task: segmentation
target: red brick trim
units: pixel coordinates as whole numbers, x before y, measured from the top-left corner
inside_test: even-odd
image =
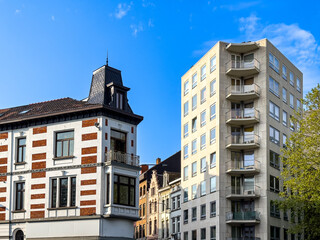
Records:
[[[6,211],[6,207],[2,206],[0,208],[0,212]]]
[[[90,133],[86,134],[82,134],[82,141],[96,140],[97,138],[97,133]]]
[[[81,174],[83,174],[96,173],[97,172],[97,168],[95,167],[83,167],[85,168],[81,168]]]
[[[33,161],[40,160],[45,160],[46,158],[46,153],[40,153],[36,154],[32,154],[32,159]]]
[[[6,192],[6,187],[0,187],[0,193],[5,192]]]
[[[0,158],[0,164],[7,164],[7,158]]]
[[[0,197],[0,202],[6,202],[6,197]]]
[[[0,139],[7,139],[8,137],[8,132],[4,132],[6,133],[0,133]]]
[[[92,179],[88,180],[81,180],[81,184],[82,186],[87,185],[95,185],[96,183],[96,179]]]
[[[4,145],[0,146],[0,152],[4,152],[8,151],[8,145]]]
[[[1,182],[6,181],[7,181],[7,176],[0,176],[0,182],[3,181]]]
[[[94,215],[96,212],[96,208],[94,207],[90,208],[81,208],[80,211],[80,216]]]
[[[0,216],[0,220],[5,220],[5,213],[1,213]]]
[[[135,146],[134,145],[134,141],[132,139],[131,141],[131,147]]]
[[[45,198],[45,194],[32,194],[31,197],[31,199],[44,199]]]
[[[36,172],[32,173],[32,176],[30,177],[35,178],[42,178],[46,177],[46,172]]]
[[[92,154],[97,153],[97,147],[89,147],[85,148],[82,148],[82,155]]]
[[[93,125],[99,120],[95,119],[92,119],[88,120],[84,120],[82,121],[82,125],[83,129],[85,127],[95,126]]]
[[[97,156],[95,155],[91,156],[89,156],[83,157],[81,159],[81,164],[86,164],[97,163]]]
[[[30,207],[32,209],[40,209],[45,208],[45,204],[31,204]]]
[[[31,211],[30,216],[31,219],[38,218],[44,218],[45,216],[45,211]]]
[[[46,168],[46,161],[42,161],[40,162],[33,162],[32,164],[32,168],[33,170],[38,169],[42,169]]]
[[[134,127],[131,127],[131,133],[134,133]]]
[[[46,184],[32,184],[31,187],[31,189],[45,189]]]
[[[96,204],[96,200],[88,200],[84,201],[80,201],[80,206],[97,205]]]
[[[105,126],[108,126],[108,119],[105,119]]]
[[[96,190],[84,190],[80,192],[80,195],[83,196],[92,195],[96,195]]]
[[[33,140],[32,147],[42,147],[47,145],[47,140],[45,139],[44,140],[40,140],[34,141]]]
[[[105,140],[108,140],[108,133],[105,133]]]
[[[0,169],[0,173],[7,173],[7,166],[1,166]]]
[[[33,128],[33,135],[38,134],[47,133],[47,127],[45,126],[43,127]]]

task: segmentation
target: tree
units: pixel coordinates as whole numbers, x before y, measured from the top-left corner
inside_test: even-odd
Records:
[[[292,120],[296,127],[296,131],[290,135],[285,148],[282,151],[283,170],[281,176],[283,183],[283,189],[280,195],[283,198],[279,202],[280,208],[284,210],[290,209],[292,226],[290,232],[299,234],[304,233],[304,239],[320,239],[320,84],[319,84],[309,92],[303,101],[304,111],[297,111]]]

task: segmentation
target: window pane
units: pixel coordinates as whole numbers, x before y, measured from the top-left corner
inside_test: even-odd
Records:
[[[69,151],[69,141],[64,141],[63,144],[63,156],[69,156],[69,153],[68,155]]]
[[[76,204],[76,177],[72,177],[71,180],[71,193],[70,206],[75,206]]]
[[[62,155],[62,142],[57,142],[57,152],[56,157],[61,157]]]
[[[57,193],[57,179],[53,179],[52,182],[52,196],[51,203],[51,207],[54,208],[56,207]]]
[[[59,207],[65,207],[67,206],[68,194],[68,179],[66,178],[61,178],[60,181],[60,197],[59,201],[60,203]]]
[[[120,185],[120,191],[119,202],[120,204],[129,205],[129,188],[128,186]]]

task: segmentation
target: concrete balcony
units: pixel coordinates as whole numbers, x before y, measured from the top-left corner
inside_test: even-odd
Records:
[[[234,109],[227,112],[226,115],[226,122],[227,124],[236,125],[249,125],[257,123],[259,123],[260,119],[260,112],[254,108],[245,108],[241,110],[240,109],[234,110]]]
[[[246,189],[246,190],[242,187],[238,187],[228,186],[226,189],[226,198],[232,200],[248,199],[252,199],[259,198],[261,190],[259,186],[255,186],[251,189]]]
[[[127,153],[117,152],[113,151],[109,151],[105,153],[105,161],[107,164],[111,164],[113,162],[121,163],[133,166],[139,167],[139,156]]]
[[[258,135],[250,133],[247,134],[233,135],[226,136],[226,149],[235,150],[243,150],[259,148],[260,146],[260,138]]]
[[[258,161],[254,160],[252,163],[248,164],[249,163],[244,163],[244,161],[228,161],[226,164],[226,173],[232,175],[244,175],[248,174],[251,175],[260,173],[261,165],[262,164]]]
[[[232,60],[230,60],[230,61],[226,63],[226,74],[230,76],[241,77],[245,77],[257,74],[260,72],[260,62],[256,59],[254,59],[251,61],[238,60],[240,61]]]
[[[260,222],[260,212],[254,211],[249,211],[247,212],[227,212],[226,215],[226,223],[231,224],[239,225],[242,224],[259,224]]]
[[[258,49],[259,47],[259,45],[255,42],[246,42],[242,43],[230,43],[226,46],[226,50],[233,53],[237,53],[241,54],[251,52]]]
[[[226,88],[226,97],[228,100],[235,101],[242,101],[253,100],[260,97],[260,93],[261,91],[259,86],[255,84],[251,84],[253,85],[241,85],[243,86],[236,85],[232,85]]]

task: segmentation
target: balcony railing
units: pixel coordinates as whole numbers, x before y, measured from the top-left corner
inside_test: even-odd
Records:
[[[244,122],[245,121],[254,121],[259,122],[260,118],[260,112],[254,108],[246,108],[242,109],[233,109],[227,112],[226,115],[226,120],[227,122],[234,121]]]
[[[260,213],[256,211],[249,211],[247,212],[227,212],[226,215],[226,221],[230,221],[234,220],[239,221],[250,221],[254,220],[256,221],[260,221]]]
[[[260,145],[260,137],[257,135],[252,133],[248,133],[246,134],[232,134],[226,137],[226,147],[228,148],[232,147],[239,148],[244,148],[253,146],[257,146],[256,147]]]
[[[252,59],[254,60],[248,61],[240,60],[242,61],[236,60],[230,60],[230,61],[226,63],[226,74],[237,76],[247,76],[259,73],[260,69],[260,64],[258,60],[256,59]]]
[[[256,84],[252,84],[250,85],[230,85],[226,90],[227,96],[231,94],[243,95],[248,94],[255,94],[260,95],[260,87]]]
[[[248,161],[238,160],[240,161],[230,161],[226,162],[226,171],[228,172],[235,171],[242,172],[249,171],[247,172],[258,171],[256,172],[260,171],[261,167],[261,163],[260,162],[256,160]]]
[[[253,197],[258,198],[260,195],[261,189],[259,186],[255,185],[251,187],[253,188],[248,187],[244,188],[244,186],[237,186],[239,187],[232,186],[228,186],[226,189],[226,194],[227,198],[234,198],[232,197],[239,198]]]
[[[116,162],[122,163],[134,166],[139,166],[139,156],[131,154],[121,152],[109,151],[105,153],[105,160],[107,163]]]

